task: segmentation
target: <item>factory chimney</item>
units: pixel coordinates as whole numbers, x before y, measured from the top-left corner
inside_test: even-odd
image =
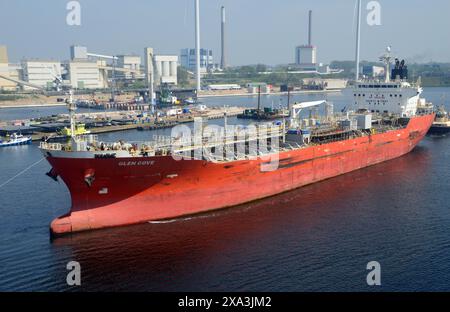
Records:
[[[221,68],[224,69],[227,67],[226,61],[226,57],[225,38],[225,33],[226,17],[225,8],[223,5],[221,8]]]
[[[308,45],[311,46],[312,46],[312,10],[310,10],[309,13],[309,26],[308,41]]]

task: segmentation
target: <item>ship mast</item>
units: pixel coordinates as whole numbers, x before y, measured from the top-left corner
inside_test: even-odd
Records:
[[[386,53],[379,59],[385,63],[386,69],[385,81],[386,83],[390,82],[391,79],[390,74],[390,68],[393,57],[391,55],[391,48],[389,45],[386,50]],[[395,77],[394,78],[395,80]]]
[[[195,0],[195,34],[196,66],[196,83],[197,97],[199,96],[201,89],[201,68],[200,51],[201,47],[200,40],[200,5],[199,0]]]
[[[69,113],[70,119],[70,128],[71,132],[70,135],[73,139],[75,136],[75,131],[76,133],[75,126],[76,122],[75,119],[75,115],[76,105],[74,104],[73,97],[73,89],[69,90],[69,97],[67,102],[68,106]]]
[[[358,0],[357,5],[357,19],[356,38],[356,55],[355,59],[356,67],[356,72],[355,81],[359,81],[359,74],[360,54],[360,50],[361,30],[361,0]]]

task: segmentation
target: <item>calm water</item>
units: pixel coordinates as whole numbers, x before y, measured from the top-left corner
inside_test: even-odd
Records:
[[[450,138],[427,138],[411,153],[405,157],[264,200],[222,211],[167,223],[155,223],[79,234],[49,242],[48,222],[69,210],[70,197],[63,183],[53,181],[44,175],[50,168],[45,161],[40,162],[0,189],[0,290],[68,290],[207,291],[360,291],[373,290],[366,285],[366,266],[369,261],[380,261],[382,268],[382,287],[376,290],[411,291],[426,290],[431,291],[450,290],[450,163]],[[0,184],[42,159],[36,145],[0,149]],[[66,264],[73,260],[80,262],[82,273],[82,286],[77,289],[66,286]],[[221,98],[204,101],[210,105],[257,105],[254,98]],[[105,135],[105,139],[129,138],[135,140],[149,138],[153,133],[132,131]],[[17,110],[0,110],[0,119],[14,119],[32,115],[29,109]],[[443,94],[450,95],[450,89],[428,89],[425,96],[438,104]],[[335,102],[337,107],[344,105],[345,99],[338,95],[328,95],[329,99]],[[264,97],[265,104],[278,103],[279,97]],[[321,96],[296,97],[296,100],[314,100]],[[45,113],[60,112],[58,109],[45,109]]]

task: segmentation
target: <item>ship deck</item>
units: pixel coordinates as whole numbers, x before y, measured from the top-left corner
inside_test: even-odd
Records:
[[[212,132],[205,136],[197,137],[189,135],[177,137],[161,136],[154,136],[152,141],[146,142],[125,142],[121,141],[109,143],[99,141],[97,135],[87,135],[79,136],[69,144],[41,142],[40,149],[54,157],[71,158],[135,158],[165,156],[171,156],[187,159],[195,159],[221,163],[242,160],[249,160],[282,152],[300,149],[373,135],[401,129],[407,127],[408,123],[402,118],[378,119],[369,130],[343,129],[335,122],[311,128],[311,137],[307,142],[286,140],[286,129],[283,125],[266,124],[252,125],[235,129],[233,133]]]

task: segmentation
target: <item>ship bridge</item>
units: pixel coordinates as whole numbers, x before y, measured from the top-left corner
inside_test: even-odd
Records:
[[[422,88],[403,81],[378,82],[374,81],[361,81],[348,88],[347,93],[353,100],[353,105],[358,109],[366,109],[375,113],[391,113],[406,117],[412,116],[417,113],[417,109],[420,103],[420,96],[422,92]]]
[[[368,110],[374,113],[385,113],[394,114],[403,117],[410,117],[416,115],[420,106],[426,106],[425,100],[420,98],[423,90],[420,86],[420,80],[416,84],[412,84],[407,81],[408,77],[408,67],[405,60],[394,59],[391,55],[391,48],[388,47],[385,54],[379,58],[385,63],[385,80],[358,80],[351,84],[343,91],[347,96],[352,99],[352,105],[356,109],[363,109]],[[393,62],[395,64],[391,72],[391,66]]]

